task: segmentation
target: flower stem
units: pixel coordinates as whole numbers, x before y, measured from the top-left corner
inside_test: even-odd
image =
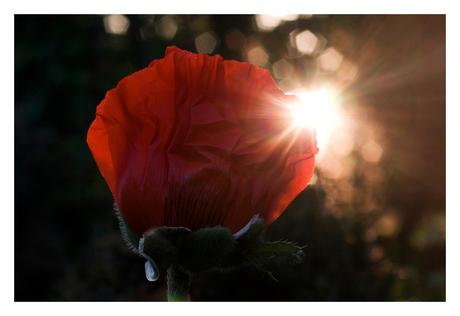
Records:
[[[167,275],[166,279],[167,285],[167,295],[168,301],[173,301],[177,302],[184,301],[188,301],[189,297],[190,281],[190,277],[188,273],[182,269],[174,265],[167,270]]]

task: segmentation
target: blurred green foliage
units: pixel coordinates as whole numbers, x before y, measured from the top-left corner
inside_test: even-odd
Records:
[[[444,301],[445,295],[445,16],[316,16],[287,21],[270,32],[259,32],[252,15],[173,16],[178,30],[170,40],[157,31],[162,16],[127,16],[130,23],[125,35],[106,33],[103,16],[92,15],[74,16],[16,15],[15,20],[15,286],[15,301],[75,301],[166,300],[166,287],[163,276],[152,284],[144,276],[144,260],[131,254],[121,238],[110,192],[96,165],[86,144],[86,133],[95,116],[95,109],[107,92],[124,77],[147,66],[153,59],[162,58],[168,45],[196,52],[195,37],[206,31],[212,32],[217,42],[212,54],[220,54],[226,59],[245,60],[244,44],[239,50],[229,49],[226,35],[237,28],[247,42],[257,41],[269,52],[267,69],[280,58],[288,57],[301,79],[309,81],[316,75],[315,60],[307,56],[291,56],[286,51],[285,44],[294,30],[310,30],[321,34],[327,42],[340,46],[334,39],[337,30],[346,30],[354,39],[345,56],[359,66],[360,75],[348,89],[358,96],[367,114],[357,119],[379,128],[384,137],[385,153],[376,165],[363,160],[358,146],[348,154],[356,161],[351,177],[353,201],[340,202],[340,179],[329,179],[317,168],[318,182],[308,187],[266,231],[266,239],[270,241],[285,239],[306,247],[304,262],[296,265],[284,259],[273,259],[265,266],[279,282],[267,278],[249,267],[230,272],[208,271],[192,278],[192,300],[215,301]],[[369,176],[383,174],[381,181],[371,182]],[[366,204],[370,195],[373,207]]]

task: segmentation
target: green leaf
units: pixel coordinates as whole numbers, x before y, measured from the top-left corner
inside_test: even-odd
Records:
[[[260,273],[264,276],[269,277],[271,279],[275,280],[277,282],[279,281],[273,276],[272,272],[268,271],[269,270],[264,269],[254,262],[255,261],[250,260],[251,264],[252,262],[252,267],[254,268]]]
[[[303,252],[301,247],[296,246],[289,242],[279,241],[275,242],[264,243],[257,247],[251,250],[247,255],[249,259],[259,263],[262,263],[266,261],[275,256],[283,256],[288,257],[292,259],[297,263],[299,263],[303,260],[305,256]]]

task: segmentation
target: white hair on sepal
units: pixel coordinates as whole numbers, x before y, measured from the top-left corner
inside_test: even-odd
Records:
[[[120,212],[116,202],[114,202],[114,208],[119,224],[120,232],[121,230],[122,237],[126,244],[129,249],[136,254],[140,256],[142,256],[138,249],[139,245],[139,239],[141,238],[127,223],[124,219]]]

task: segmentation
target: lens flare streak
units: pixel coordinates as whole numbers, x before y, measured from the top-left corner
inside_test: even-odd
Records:
[[[303,102],[295,107],[293,110],[294,120],[293,124],[296,126],[301,127],[309,125],[314,127],[317,133],[317,138],[320,148],[325,146],[330,135],[334,132],[340,120],[337,96],[338,95],[331,90],[327,89],[314,90],[301,93],[299,95]]]

